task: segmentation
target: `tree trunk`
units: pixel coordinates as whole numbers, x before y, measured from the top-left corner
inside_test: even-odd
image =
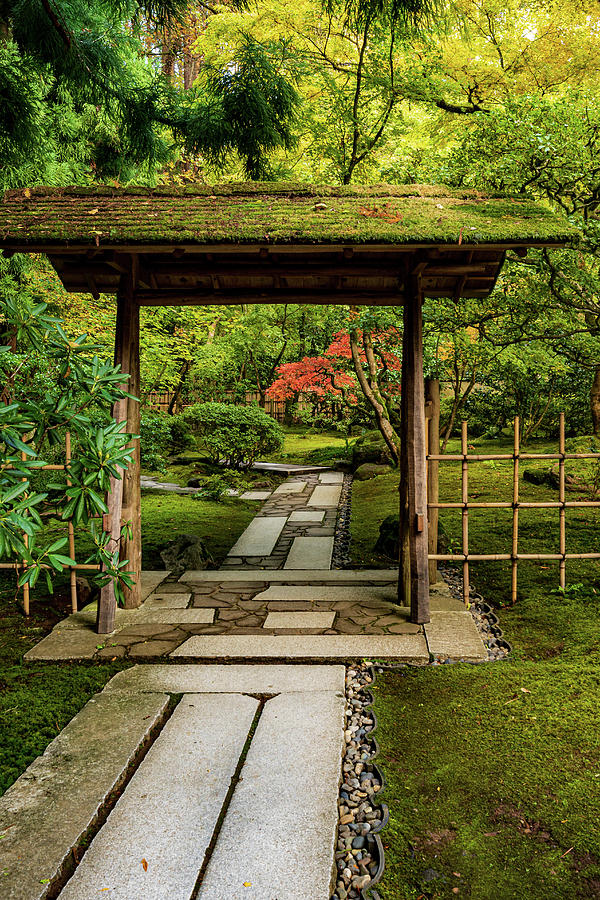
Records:
[[[590,392],[590,405],[592,421],[592,431],[595,436],[600,436],[600,365],[597,365],[594,371],[594,376]]]

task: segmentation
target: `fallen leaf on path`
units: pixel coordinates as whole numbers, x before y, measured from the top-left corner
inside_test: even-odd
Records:
[[[146,859],[144,857],[141,862],[143,868],[146,873],[148,870],[148,863]]]

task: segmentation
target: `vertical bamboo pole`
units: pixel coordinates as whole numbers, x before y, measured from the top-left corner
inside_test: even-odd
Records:
[[[513,495],[512,538],[511,586],[511,602],[514,606],[517,600],[518,574],[518,547],[519,525],[519,477],[520,433],[520,421],[519,416],[516,416],[514,422],[513,463]]]
[[[422,294],[418,277],[407,278],[403,317],[404,322],[402,367],[401,424],[400,495],[400,558],[399,599],[400,605],[410,605],[412,622],[422,624],[430,621],[429,606],[429,584],[427,512],[425,400],[424,391],[423,356]]]
[[[76,570],[70,566],[70,589],[72,612],[76,613],[78,608],[77,597],[77,581]],[[72,483],[69,474],[69,468],[71,461],[71,432],[67,431],[65,437],[65,463],[66,483],[69,487]],[[72,520],[68,519],[68,537],[69,555],[71,559],[75,560],[75,549],[74,528]]]
[[[561,588],[566,588],[566,509],[565,504],[566,500],[565,491],[565,414],[561,411],[559,419],[559,500],[561,504],[559,511],[559,551],[562,557],[559,563],[559,583]]]
[[[30,588],[28,583],[23,584],[23,602],[24,612],[26,616],[30,616]],[[29,539],[27,534],[24,534],[24,543],[27,548],[29,545]],[[26,455],[23,450],[21,453],[21,460],[26,461]],[[26,482],[28,478],[23,477],[21,482]],[[26,566],[26,559],[22,561]]]
[[[463,420],[461,430],[462,475],[462,550],[464,558],[463,563],[463,600],[465,605],[469,605],[470,593],[469,552],[469,518],[468,495],[468,423]]]
[[[440,380],[430,378],[425,381],[426,397],[431,405],[429,418],[427,422],[428,454],[439,455],[440,449],[439,431],[440,413]],[[439,460],[429,460],[427,468],[427,491],[429,504],[439,502]],[[428,508],[428,547],[429,553],[434,554],[438,552],[438,540],[439,510],[435,508]],[[429,575],[430,583],[435,583],[438,578],[437,560],[429,560]]]

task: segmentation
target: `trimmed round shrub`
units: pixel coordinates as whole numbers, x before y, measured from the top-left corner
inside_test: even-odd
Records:
[[[283,433],[278,423],[257,406],[239,406],[232,404],[209,402],[195,405],[185,410],[183,417],[197,439],[199,449],[207,453],[213,462],[220,462],[230,467],[251,466],[259,456],[281,449],[283,443]]]

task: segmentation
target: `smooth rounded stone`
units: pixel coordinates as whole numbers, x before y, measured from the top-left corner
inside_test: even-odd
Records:
[[[352,848],[358,850],[362,850],[365,846],[366,842],[364,836],[357,836],[352,842]]]

